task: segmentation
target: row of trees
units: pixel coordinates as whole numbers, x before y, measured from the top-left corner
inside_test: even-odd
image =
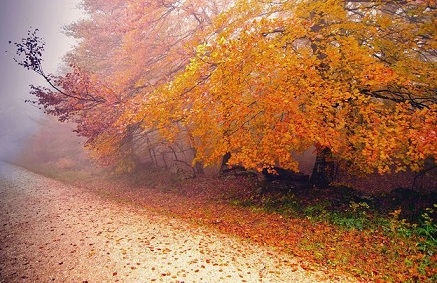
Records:
[[[219,164],[224,155],[231,156],[227,163],[254,169],[278,167],[297,170],[296,154],[314,147],[321,158],[331,158],[352,170],[386,173],[393,170],[420,169],[426,159],[437,156],[437,2],[432,0],[414,1],[345,1],[335,0],[323,1],[185,0],[84,0],[82,4],[89,17],[67,27],[66,33],[80,40],[78,45],[65,58],[68,71],[55,76],[45,74],[42,68],[43,41],[33,31],[17,45],[18,63],[44,76],[51,87],[32,86],[35,102],[43,106],[46,112],[77,123],[77,133],[87,138],[87,145],[102,162],[120,164],[128,170],[145,161],[162,164],[170,154],[174,160],[200,173],[203,166]]]

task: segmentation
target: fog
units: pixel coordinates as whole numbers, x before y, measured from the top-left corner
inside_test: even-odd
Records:
[[[15,51],[14,42],[20,42],[22,38],[26,36],[29,29],[39,28],[39,36],[44,38],[46,46],[43,65],[46,73],[56,72],[59,67],[63,56],[74,44],[74,40],[64,35],[61,31],[63,26],[76,21],[82,16],[81,11],[77,7],[80,0],[2,0],[0,4],[0,97],[0,159],[10,160],[16,157],[23,149],[24,142],[40,129],[41,123],[37,122],[44,116],[41,110],[29,103],[25,103],[25,99],[31,99],[29,92],[29,84],[45,85],[44,81],[36,74],[21,67],[14,61]]]

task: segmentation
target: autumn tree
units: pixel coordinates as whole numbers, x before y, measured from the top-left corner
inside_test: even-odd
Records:
[[[206,1],[108,1],[86,0],[82,2],[90,17],[67,28],[68,32],[82,41],[65,60],[75,67],[70,75],[50,80],[55,90],[40,89],[35,93],[49,102],[39,101],[47,109],[53,108],[54,114],[65,115],[65,109],[73,109],[72,116],[80,117],[78,131],[88,137],[90,146],[103,158],[123,157],[136,146],[189,144],[195,153],[195,160],[207,165],[219,163],[223,156],[231,156],[228,163],[256,169],[279,167],[297,170],[295,155],[314,146],[321,158],[334,160],[353,170],[384,173],[392,170],[419,169],[426,158],[435,157],[437,151],[436,116],[436,1],[258,1],[244,0],[232,2]],[[326,176],[318,182],[327,183]],[[48,100],[59,95],[59,100]]]
[[[376,170],[381,173],[409,168],[417,171],[427,157],[435,157],[437,152],[436,77],[436,5],[434,1],[284,1],[237,1],[230,9],[216,17],[207,39],[197,47],[197,53],[185,70],[172,81],[159,87],[137,113],[137,119],[147,116],[157,118],[153,126],[160,128],[165,136],[172,139],[180,124],[187,128],[193,137],[198,159],[214,165],[228,152],[232,153],[229,163],[257,169],[279,166],[296,170],[298,165],[293,155],[314,145],[319,153],[329,151],[331,158],[341,161],[349,168],[369,172]]]
[[[69,62],[95,74],[110,87],[112,91],[122,96],[124,116],[113,126],[126,132],[121,142],[125,145],[129,145],[130,151],[144,151],[145,146],[152,157],[157,147],[162,148],[173,155],[176,148],[181,148],[178,153],[184,156],[186,151],[193,151],[190,138],[186,136],[184,128],[180,130],[181,136],[177,139],[170,141],[164,139],[155,133],[156,129],[148,127],[139,127],[139,123],[130,119],[131,113],[137,112],[137,108],[148,99],[149,93],[153,91],[156,86],[168,82],[189,63],[189,59],[194,55],[192,46],[196,46],[202,38],[202,31],[212,22],[211,18],[220,12],[227,5],[227,1],[137,1],[84,1],[83,5],[90,15],[89,19],[72,25],[68,29],[69,34],[82,41],[68,57]],[[106,141],[99,140],[92,148],[99,150],[99,155],[112,156],[119,151],[119,146],[111,134],[106,136]],[[142,119],[154,119],[154,117],[145,117]],[[197,166],[196,171],[200,172],[201,168]]]
[[[181,145],[172,145],[155,133],[156,129],[139,127],[139,123],[131,121],[126,113],[135,112],[138,106],[147,99],[148,95],[157,84],[167,83],[189,63],[189,59],[193,56],[194,49],[188,46],[196,46],[202,38],[202,30],[212,22],[211,18],[225,8],[227,1],[202,1],[196,2],[174,1],[108,1],[84,0],[81,5],[88,14],[87,18],[67,27],[65,32],[79,40],[79,44],[65,57],[65,62],[72,68],[68,73],[53,77],[38,71],[41,67],[41,53],[28,49],[34,43],[43,47],[42,41],[34,35],[24,39],[18,46],[19,54],[31,59],[30,66],[48,81],[50,88],[34,87],[32,91],[38,98],[36,102],[44,107],[47,113],[59,116],[61,120],[74,120],[78,125],[77,132],[88,139],[87,146],[93,150],[100,159],[108,163],[119,160],[127,167],[135,166],[138,147],[148,147],[151,153],[156,146],[166,146],[172,154]],[[183,141],[192,150],[189,137]],[[123,119],[119,119],[121,114],[125,114]]]

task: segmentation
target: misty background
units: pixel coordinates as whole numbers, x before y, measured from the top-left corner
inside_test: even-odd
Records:
[[[74,39],[65,36],[62,32],[63,26],[72,23],[85,16],[78,5],[81,0],[1,0],[0,5],[0,103],[0,159],[7,160],[12,160],[20,155],[25,144],[30,145],[29,141],[44,127],[51,126],[53,134],[56,129],[62,129],[53,118],[49,118],[39,109],[30,103],[24,101],[33,98],[29,93],[29,84],[46,85],[45,81],[36,74],[20,66],[14,61],[15,53],[15,42],[20,42],[22,38],[27,36],[28,29],[40,29],[38,34],[46,42],[43,65],[46,73],[55,73],[60,66],[64,54],[71,49],[75,43]],[[75,137],[71,126],[63,125],[66,129],[65,135],[70,135],[71,139]],[[56,139],[56,135],[50,139]],[[45,132],[38,135],[48,134]]]

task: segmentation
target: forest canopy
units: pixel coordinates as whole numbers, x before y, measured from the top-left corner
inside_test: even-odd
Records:
[[[437,1],[328,1],[306,0],[301,1],[205,0],[192,1],[132,0],[83,0],[82,5],[89,17],[66,27],[66,33],[79,40],[79,44],[65,57],[66,73],[52,75],[44,73],[42,65],[43,40],[32,32],[17,45],[18,63],[43,75],[50,82],[50,87],[32,86],[35,102],[43,106],[48,113],[76,123],[78,134],[87,138],[87,146],[103,162],[129,170],[142,162],[167,163],[158,157],[166,154],[199,172],[202,166],[219,164],[224,156],[231,153],[228,164],[259,170],[276,166],[298,171],[295,155],[314,147],[318,154],[330,151],[330,157],[351,170],[382,173],[409,169],[420,170],[425,160],[437,157]]]

